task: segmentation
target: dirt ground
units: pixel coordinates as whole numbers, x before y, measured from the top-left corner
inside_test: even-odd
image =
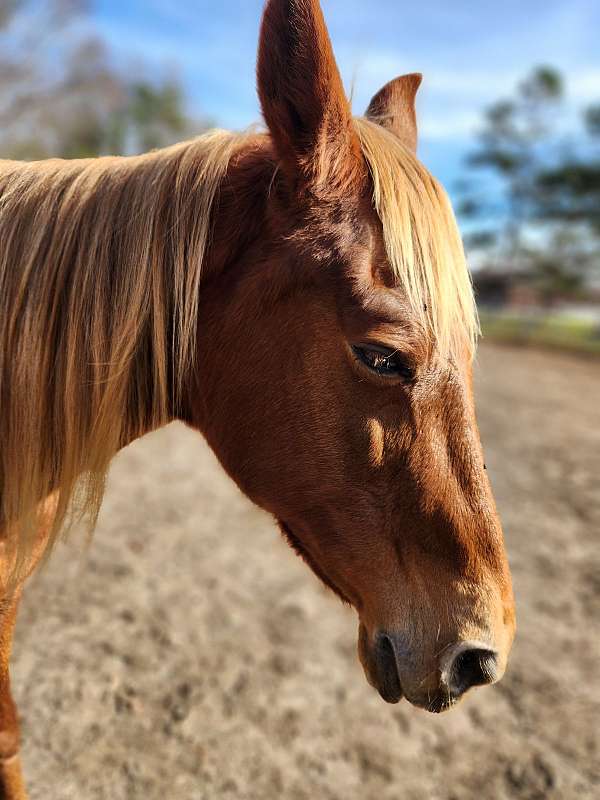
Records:
[[[499,686],[475,691],[454,711],[437,717],[406,705],[386,706],[366,683],[356,657],[356,621],[285,546],[270,519],[248,503],[226,477],[200,437],[175,424],[131,446],[116,459],[96,537],[83,557],[76,546],[60,546],[48,567],[31,584],[23,602],[14,655],[13,682],[23,721],[24,763],[32,800],[207,800],[235,798],[251,800],[423,800],[599,798],[600,640],[598,621],[600,609],[600,365],[563,356],[484,345],[480,350],[477,388],[479,415],[488,466],[503,519],[517,595],[519,630],[507,676]]]

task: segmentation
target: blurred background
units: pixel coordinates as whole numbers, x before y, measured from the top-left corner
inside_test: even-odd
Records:
[[[590,798],[600,796],[598,741],[600,563],[597,549],[600,526],[600,208],[600,4],[593,0],[488,1],[322,0],[336,55],[356,113],[363,113],[372,94],[397,74],[421,70],[419,156],[448,189],[459,219],[474,276],[484,335],[477,371],[477,401],[486,456],[504,524],[516,589],[520,626],[510,671],[499,687],[476,693],[450,715],[435,719],[407,706],[385,707],[365,684],[356,659],[354,621],[285,549],[269,519],[248,504],[227,480],[198,436],[176,425],[152,435],[117,457],[95,542],[82,565],[71,551],[59,553],[26,594],[15,654],[15,690],[24,717],[25,765],[33,797],[188,798],[371,798],[463,800],[470,798]],[[262,0],[0,0],[0,157],[27,159],[137,153],[174,142],[215,126],[242,129],[260,120],[253,73]]]

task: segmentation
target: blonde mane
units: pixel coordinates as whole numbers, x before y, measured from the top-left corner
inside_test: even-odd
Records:
[[[396,136],[380,125],[363,118],[354,118],[355,125],[372,178],[374,204],[382,224],[388,260],[417,318],[430,333],[439,351],[445,356],[463,352],[466,346],[472,357],[479,328],[472,286],[461,239],[450,203],[443,188]]]
[[[57,506],[47,552],[60,531],[85,516],[91,528],[97,517],[109,462],[121,446],[169,420],[177,409],[182,381],[195,355],[199,283],[209,241],[211,209],[231,157],[249,137],[217,130],[190,142],[139,157],[24,163],[0,161],[0,482],[0,530],[18,523],[16,542],[16,574],[26,569],[25,559],[36,543],[39,502],[57,490]]]

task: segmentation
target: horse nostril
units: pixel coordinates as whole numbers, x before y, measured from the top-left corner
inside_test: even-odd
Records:
[[[498,667],[497,654],[491,650],[480,648],[470,648],[459,651],[449,669],[449,688],[454,696],[458,697],[472,687],[491,683],[496,680]]]

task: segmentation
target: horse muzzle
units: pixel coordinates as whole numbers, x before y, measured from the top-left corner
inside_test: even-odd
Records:
[[[472,687],[495,683],[501,677],[503,672],[497,652],[485,643],[477,641],[462,641],[444,648],[434,663],[424,665],[419,657],[407,645],[406,637],[400,633],[379,630],[370,642],[365,628],[361,625],[359,633],[359,656],[369,682],[386,702],[397,703],[404,696],[411,704],[435,713],[449,709]]]

